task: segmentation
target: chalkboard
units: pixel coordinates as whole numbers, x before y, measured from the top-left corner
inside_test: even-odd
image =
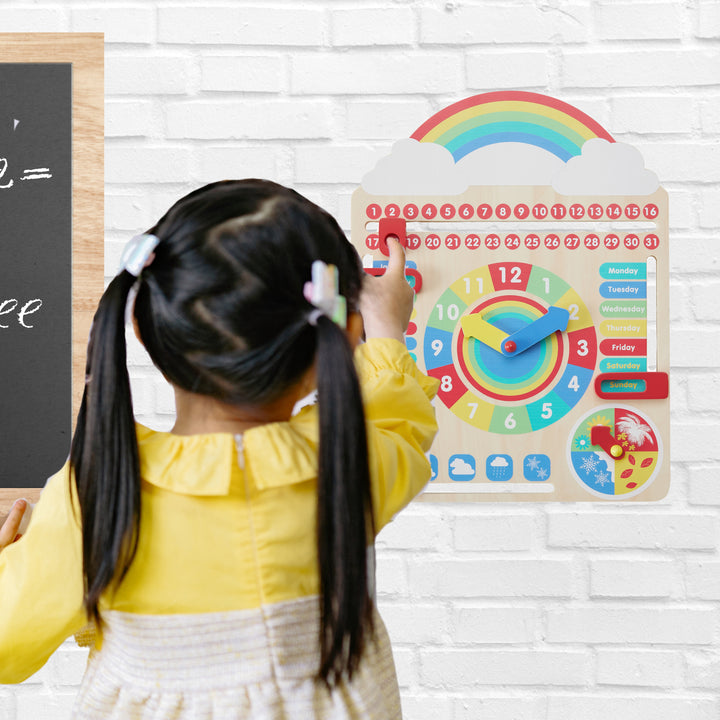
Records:
[[[103,275],[103,35],[84,34],[0,34],[0,387],[0,517],[14,499],[23,496],[34,500],[49,476],[62,467],[68,455],[74,420],[84,384],[85,350],[92,314],[102,291]]]
[[[0,65],[0,212],[2,219],[0,255],[0,420],[4,427],[2,437],[13,436],[13,442],[0,442],[0,486],[16,487],[20,479],[29,486],[38,486],[62,465],[67,455],[72,419],[71,386],[71,262],[72,258],[71,177],[71,121],[72,69],[70,64],[9,63]]]

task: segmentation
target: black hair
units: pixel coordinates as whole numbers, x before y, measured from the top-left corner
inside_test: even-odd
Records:
[[[262,179],[212,183],[183,197],[148,231],[159,238],[153,262],[137,278],[123,270],[112,281],[101,299],[92,327],[87,364],[87,381],[70,454],[80,503],[83,537],[84,603],[89,616],[101,623],[97,604],[104,591],[123,580],[137,551],[140,520],[139,458],[126,362],[125,313],[130,288],[137,287],[134,315],[141,339],[155,365],[171,383],[182,389],[238,405],[263,406],[287,394],[316,362],[319,420],[317,542],[320,585],[320,679],[330,686],[356,671],[367,639],[373,634],[373,604],[369,587],[367,551],[374,534],[364,413],[351,347],[345,331],[324,314],[308,323],[313,307],[302,295],[315,259],[338,267],[340,293],[346,297],[349,311],[357,311],[363,274],[358,256],[331,215],[294,191]]]

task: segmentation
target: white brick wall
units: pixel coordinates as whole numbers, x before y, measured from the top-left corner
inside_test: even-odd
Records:
[[[618,138],[637,145],[672,197],[672,489],[659,504],[617,507],[545,505],[414,505],[383,532],[378,543],[378,585],[381,606],[393,639],[406,720],[718,720],[720,712],[720,251],[720,3],[715,0],[117,0],[8,0],[0,4],[2,31],[104,31],[106,35],[106,273],[114,273],[124,241],[153,222],[175,198],[201,183],[230,176],[264,176],[297,187],[349,224],[350,193],[379,156],[441,107],[474,93],[497,89],[530,89],[556,96],[586,111]],[[0,686],[0,720],[62,720],[68,717],[87,653],[67,642],[38,674],[20,686]],[[129,360],[139,419],[161,429],[172,424],[173,398],[133,340]]]

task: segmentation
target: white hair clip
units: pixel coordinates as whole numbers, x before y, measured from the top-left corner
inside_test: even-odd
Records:
[[[337,267],[333,265],[328,265],[319,259],[312,263],[312,281],[304,283],[304,297],[317,308],[308,315],[308,322],[312,325],[316,325],[319,315],[323,313],[344,329],[347,323],[347,310],[345,297],[339,294],[339,277]]]
[[[125,270],[137,278],[145,267],[149,266],[154,258],[154,251],[160,240],[155,235],[149,234],[141,234],[132,238],[126,245],[121,258],[119,272]]]

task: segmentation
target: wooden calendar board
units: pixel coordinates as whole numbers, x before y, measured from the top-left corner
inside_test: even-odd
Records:
[[[440,431],[430,454],[434,474],[424,499],[506,501],[651,501],[665,497],[669,486],[668,196],[646,170],[636,167],[639,155],[620,146],[611,149],[621,165],[602,170],[592,163],[589,186],[573,158],[586,161],[583,144],[593,138],[587,157],[604,157],[611,141],[574,108],[573,118],[585,118],[586,138],[573,154],[550,166],[561,192],[551,184],[472,185],[451,194],[369,192],[359,187],[352,198],[352,238],[368,268],[379,272],[386,262],[382,241],[389,235],[401,236],[407,244],[408,278],[419,287],[406,342],[419,367],[440,381],[437,408]],[[495,93],[465,100],[461,110],[465,145],[492,148],[495,162],[505,154],[516,162],[531,131],[528,118],[516,119],[521,104],[557,111],[571,107],[532,93]],[[410,161],[408,180],[395,183],[416,186],[425,169]],[[378,165],[380,185],[394,174],[391,164]],[[633,174],[638,192],[610,194],[611,187],[632,188]],[[544,123],[540,151],[547,152],[549,133]],[[515,103],[499,120],[497,103]],[[582,191],[576,194],[566,190],[573,177]],[[406,140],[398,152],[406,162],[410,146]],[[542,158],[528,174],[542,176]],[[517,178],[528,177],[527,168],[520,167]],[[477,112],[468,121],[467,108]]]
[[[71,432],[84,387],[85,351],[92,317],[103,288],[103,68],[104,46],[102,34],[0,33],[0,77],[2,81],[4,113],[0,114],[0,196],[4,225],[0,327],[3,343],[0,402],[3,441],[0,447],[0,520],[16,497],[36,500],[47,477],[61,468],[69,452]]]

